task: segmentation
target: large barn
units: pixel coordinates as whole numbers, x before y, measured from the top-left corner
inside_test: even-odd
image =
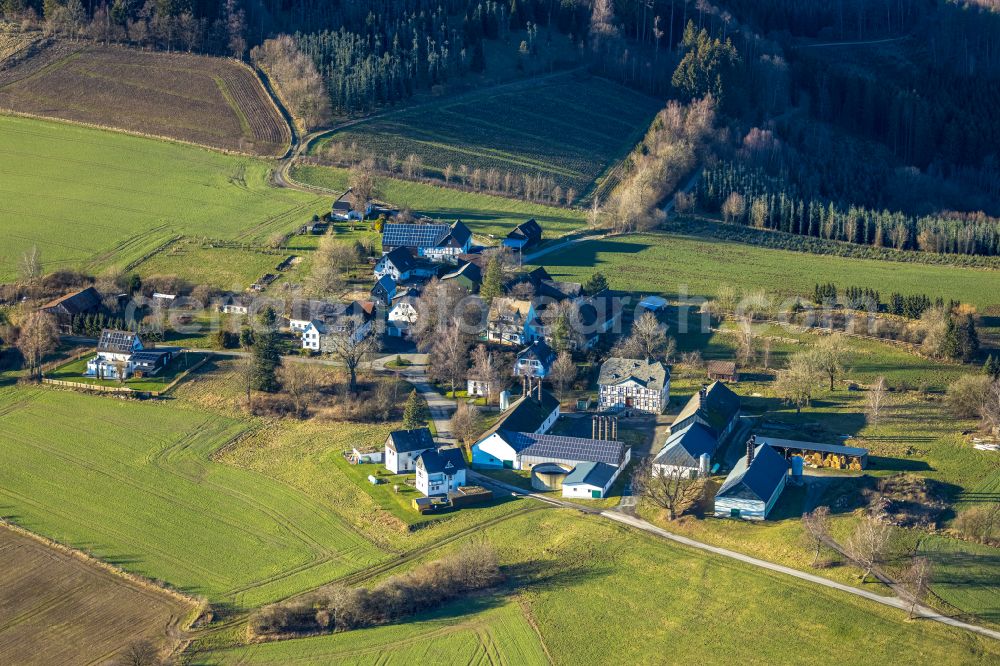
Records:
[[[765,444],[757,444],[752,437],[748,444],[747,456],[742,458],[734,467],[717,493],[715,499],[714,516],[719,517],[729,517],[753,520],[765,520],[773,508],[785,486],[788,476],[789,465],[783,456],[773,448]]]

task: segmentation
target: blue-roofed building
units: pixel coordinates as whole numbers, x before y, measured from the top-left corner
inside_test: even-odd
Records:
[[[425,450],[417,457],[415,481],[417,490],[426,496],[445,495],[466,484],[466,475],[467,467],[463,451],[459,448],[450,447],[446,448]]]
[[[653,461],[653,473],[670,475],[676,473],[686,476],[695,477],[702,468],[702,456],[707,456],[709,462],[714,455],[718,447],[718,438],[713,430],[700,422],[694,422],[682,430],[670,434]]]
[[[570,498],[597,499],[604,498],[624,467],[598,462],[586,462],[577,465],[564,479],[562,485],[562,496]]]
[[[389,275],[384,275],[377,280],[370,293],[374,302],[379,305],[387,307],[391,304],[396,294],[396,281]]]
[[[783,456],[771,446],[764,444],[757,444],[752,437],[748,444],[747,455],[736,464],[717,493],[715,499],[714,516],[719,517],[730,517],[754,520],[764,520],[773,508],[785,486],[788,476],[789,465]]]

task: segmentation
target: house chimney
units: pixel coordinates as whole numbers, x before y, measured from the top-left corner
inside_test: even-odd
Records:
[[[542,382],[541,378],[538,378],[537,389],[537,398],[541,403],[542,399]]]
[[[613,441],[618,441],[617,434],[617,429],[618,421],[617,417],[611,417],[611,435],[610,439]]]
[[[756,439],[755,435],[751,435],[747,442],[747,455],[746,460],[748,469],[753,461],[754,457],[754,453],[756,446]]]
[[[522,395],[527,397],[528,393],[528,379],[527,375],[522,374]]]
[[[592,439],[597,439],[597,419],[600,417],[594,416],[592,419]]]
[[[707,396],[707,388],[703,385],[699,390],[699,405],[703,405]]]

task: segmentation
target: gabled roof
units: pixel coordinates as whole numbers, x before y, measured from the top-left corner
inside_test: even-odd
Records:
[[[672,423],[677,424],[697,414],[711,427],[721,433],[728,425],[740,410],[740,397],[722,383],[715,381],[705,391],[705,395],[703,399],[700,392],[694,394]]]
[[[563,480],[563,486],[578,484],[587,484],[604,489],[614,476],[618,468],[617,465],[613,465],[601,462],[582,462],[575,467]]]
[[[98,352],[120,353],[123,354],[131,353],[135,348],[135,344],[138,340],[138,336],[136,332],[108,329],[104,329],[101,333],[97,347]]]
[[[517,359],[531,359],[538,360],[544,367],[549,365],[556,359],[556,354],[552,348],[542,340],[537,340],[517,354]]]
[[[443,473],[447,475],[453,475],[459,471],[468,468],[462,449],[455,447],[448,447],[436,450],[432,449],[426,450],[418,456],[417,464],[422,465],[428,474]]]
[[[527,221],[516,226],[506,237],[515,240],[525,239],[528,243],[536,242],[542,238],[542,228],[533,217]]]
[[[605,463],[617,466],[624,460],[626,448],[622,442],[524,432],[513,432],[505,429],[500,433],[504,439],[519,455],[568,461],[584,461]]]
[[[460,277],[464,277],[468,279],[476,285],[481,284],[482,280],[482,273],[479,267],[475,263],[467,261],[463,263],[455,270],[442,276],[442,280],[454,279]]]
[[[736,364],[732,361],[722,361],[716,360],[714,361],[709,361],[706,365],[706,371],[708,374],[731,375],[735,375],[736,371]]]
[[[416,224],[388,223],[383,226],[382,239],[383,246],[418,248],[422,249],[438,247],[445,243],[449,237],[454,237],[453,233],[460,235],[467,232],[471,236],[464,224],[456,222],[454,227],[444,224]]]
[[[87,287],[52,300],[41,307],[41,309],[46,311],[56,309],[61,309],[70,315],[80,314],[85,313],[97,308],[101,303],[101,294],[93,287]]]
[[[413,256],[406,247],[399,246],[393,249],[384,256],[383,260],[391,263],[401,274],[411,270],[415,267],[416,262]]]
[[[372,289],[373,294],[378,287],[383,290],[387,295],[391,295],[395,292],[396,284],[390,275],[387,274],[378,279]]]
[[[669,380],[670,374],[669,368],[662,363],[651,359],[631,359],[612,357],[602,364],[598,380],[598,384],[602,386],[611,386],[631,381],[635,381],[649,390],[656,391],[661,391]]]
[[[472,239],[472,231],[461,221],[457,220],[450,228],[450,232],[441,242],[441,244],[451,243],[458,247],[462,247]]]
[[[536,286],[536,296],[550,298],[559,301],[578,298],[583,294],[582,284],[578,283],[562,281],[558,281],[550,279],[541,279]]]
[[[654,461],[655,464],[684,467],[697,467],[702,454],[714,455],[718,445],[718,440],[715,433],[709,428],[697,422],[669,436]]]
[[[435,448],[435,444],[433,438],[429,429],[425,427],[416,429],[402,430],[397,430],[390,433],[387,439],[387,444],[391,444],[397,453],[410,452]]]
[[[520,300],[508,297],[497,297],[492,300],[488,319],[492,320],[503,318],[519,319],[520,321],[527,322],[532,306],[531,301]]]
[[[538,429],[559,405],[559,401],[548,391],[542,390],[542,401],[532,396],[523,396],[514,402],[507,410],[503,412],[493,426],[480,437],[480,441],[493,434],[502,430],[513,432],[533,432]]]
[[[770,499],[781,480],[788,473],[788,464],[781,454],[767,444],[761,444],[756,447],[752,463],[747,467],[745,455],[736,464],[717,493],[715,497],[758,500],[766,502]]]

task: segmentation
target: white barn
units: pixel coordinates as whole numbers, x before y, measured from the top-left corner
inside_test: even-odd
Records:
[[[766,444],[757,445],[752,437],[748,442],[747,456],[743,457],[734,467],[715,496],[714,516],[719,517],[729,517],[753,520],[765,520],[773,508],[785,486],[788,476],[788,463],[781,454]]]

